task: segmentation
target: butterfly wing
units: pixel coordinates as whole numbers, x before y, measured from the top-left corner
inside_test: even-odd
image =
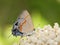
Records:
[[[19,16],[17,20],[14,24],[13,26],[12,33],[14,36],[23,36],[23,32],[24,34],[32,31],[33,31],[34,28],[30,15],[26,9],[25,12],[24,10],[20,16]]]
[[[20,16],[21,20],[22,19],[24,20],[20,22],[22,23],[19,24],[19,28],[20,32],[26,33],[29,32],[33,31],[34,28],[31,17],[27,10],[25,10]]]

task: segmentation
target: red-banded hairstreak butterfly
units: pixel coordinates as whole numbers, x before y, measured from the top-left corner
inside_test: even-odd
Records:
[[[24,10],[21,15],[20,15],[16,21],[13,26],[12,33],[14,36],[20,36],[29,35],[31,32],[31,35],[34,30],[34,25],[33,25],[31,17],[27,10]]]

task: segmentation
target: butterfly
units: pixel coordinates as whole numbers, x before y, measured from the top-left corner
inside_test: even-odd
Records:
[[[33,25],[31,17],[27,10],[24,10],[19,16],[16,21],[13,25],[12,32],[13,36],[21,36],[28,35],[32,34],[32,33],[34,30],[34,25]]]

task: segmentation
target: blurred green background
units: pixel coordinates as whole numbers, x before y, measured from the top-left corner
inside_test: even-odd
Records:
[[[58,22],[60,24],[60,0],[0,0],[0,45],[13,45],[14,43],[18,43],[20,38],[20,37],[14,37],[14,36],[12,36],[12,35],[9,37],[10,34],[11,34],[11,31],[13,24],[15,22],[20,13],[21,14],[22,11],[25,10],[25,9],[28,10],[31,15],[35,29],[39,25],[40,27],[43,27],[44,25],[46,25],[46,24],[51,24],[52,26],[55,22]],[[40,25],[39,24],[40,24]],[[9,38],[8,37],[9,37]]]

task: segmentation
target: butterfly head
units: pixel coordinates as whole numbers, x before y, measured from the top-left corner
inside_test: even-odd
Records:
[[[23,33],[19,31],[18,26],[18,22],[16,22],[13,27],[12,32],[13,36],[23,36]]]

